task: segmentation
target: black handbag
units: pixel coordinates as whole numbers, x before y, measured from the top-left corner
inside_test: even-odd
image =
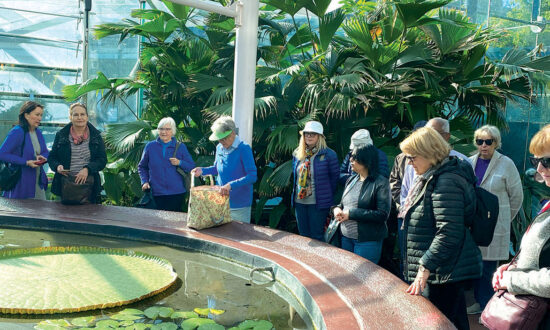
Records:
[[[156,209],[157,207],[150,189],[144,190],[144,194],[141,198],[135,205],[135,207],[141,208],[152,209]]]
[[[190,190],[191,182],[191,177],[190,173],[185,172],[180,166],[176,166],[176,170],[182,177],[184,181],[184,186],[187,192],[191,191]],[[172,157],[175,158],[176,158],[176,154],[180,144],[179,142],[176,142],[176,146]]]
[[[0,161],[0,191],[7,191],[12,190],[21,178],[22,166],[3,161]],[[23,149],[25,145],[25,137],[24,135],[22,145],[20,151],[20,157],[23,153]]]
[[[75,183],[76,176],[72,175],[62,176],[61,181],[62,198],[61,202],[64,204],[73,205],[80,205],[89,204],[93,203],[93,198],[94,176],[89,175],[84,183],[80,184]]]

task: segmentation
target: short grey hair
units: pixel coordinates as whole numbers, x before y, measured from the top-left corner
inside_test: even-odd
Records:
[[[450,133],[450,126],[449,121],[443,118],[439,117],[435,117],[431,119],[430,119],[426,125],[435,129],[433,126],[434,126],[434,124],[439,128],[445,133]],[[436,129],[437,131],[439,130],[437,129]]]
[[[481,134],[482,135],[489,135],[494,141],[497,147],[497,148],[501,148],[502,144],[500,131],[499,130],[496,126],[490,125],[485,125],[475,131],[474,134],[474,146],[475,144],[475,140],[479,138]]]
[[[222,116],[213,122],[211,129],[212,132],[223,132],[232,131],[238,134],[238,129],[237,131],[236,125],[232,118],[229,116]]]
[[[177,128],[174,119],[170,117],[163,117],[159,122],[157,128],[160,128],[165,126],[168,124],[170,125],[172,132],[172,133],[175,137]]]

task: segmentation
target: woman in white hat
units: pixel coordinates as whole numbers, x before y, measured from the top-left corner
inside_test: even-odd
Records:
[[[243,222],[250,223],[251,213],[251,208],[253,197],[253,185],[257,179],[257,171],[251,147],[246,143],[240,140],[237,134],[237,129],[234,121],[228,116],[222,116],[215,121],[211,128],[212,133],[208,140],[219,142],[216,148],[215,160],[213,166],[202,168],[198,167],[193,170],[195,176],[206,175],[215,175],[222,194],[230,195],[231,219]]]
[[[333,197],[337,187],[339,175],[339,165],[336,153],[327,146],[323,132],[323,125],[317,121],[308,121],[301,132],[301,136],[298,148],[293,153],[293,167],[294,181],[292,199],[295,208],[299,231],[301,235],[319,240],[323,240],[325,220],[333,203]]]

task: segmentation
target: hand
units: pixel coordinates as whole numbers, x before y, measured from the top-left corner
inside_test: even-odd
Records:
[[[40,166],[46,163],[47,162],[47,158],[45,158],[45,157],[41,155],[37,155],[35,164]]]
[[[57,170],[56,168],[57,172],[58,173],[64,176],[68,176],[68,170],[65,170],[63,166],[64,165],[58,165]]]
[[[170,157],[172,158],[169,158],[171,164],[175,166],[178,166],[180,164],[180,160],[174,157]]]
[[[341,222],[349,220],[349,210],[347,210],[343,211],[340,215],[340,220]]]
[[[492,282],[493,288],[496,291],[500,289],[507,289],[506,286],[502,285],[501,283],[504,276],[504,272],[511,269],[515,268],[515,265],[512,265],[508,263],[509,264],[504,264],[499,267],[498,267],[493,276]]]
[[[201,176],[203,171],[202,172],[202,168],[198,167],[194,168],[191,172],[196,177],[197,177]]]
[[[27,160],[26,162],[26,166],[28,166],[32,168],[36,168],[40,166],[36,164],[36,160]]]
[[[75,183],[77,184],[81,184],[85,183],[88,176],[88,168],[84,168],[78,172],[75,178]]]
[[[336,206],[333,210],[333,214],[335,219],[339,221],[340,221],[341,217],[341,213],[343,212],[341,208],[337,207]]]
[[[423,268],[423,272],[419,270],[415,279],[413,282],[406,291],[408,293],[412,295],[421,295],[426,286],[428,278],[429,278],[430,272],[428,269]]]
[[[142,191],[145,191],[150,189],[150,186],[148,182],[145,182],[142,186]]]
[[[231,187],[229,183],[225,185],[220,187],[220,193],[223,195],[229,195],[230,190],[231,192]]]

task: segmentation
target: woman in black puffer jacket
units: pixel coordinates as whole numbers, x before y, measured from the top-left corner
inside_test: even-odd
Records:
[[[404,204],[401,208],[400,215],[404,220],[403,225],[406,237],[407,257],[405,263],[405,279],[412,283],[406,292],[415,295],[423,295],[427,298],[460,329],[469,329],[464,293],[465,281],[481,277],[482,261],[480,251],[465,224],[465,220],[474,214],[475,202],[474,185],[476,181],[471,165],[455,157],[449,157],[450,147],[435,129],[425,127],[414,132],[400,144],[400,148],[406,155],[415,172],[415,179]]]

